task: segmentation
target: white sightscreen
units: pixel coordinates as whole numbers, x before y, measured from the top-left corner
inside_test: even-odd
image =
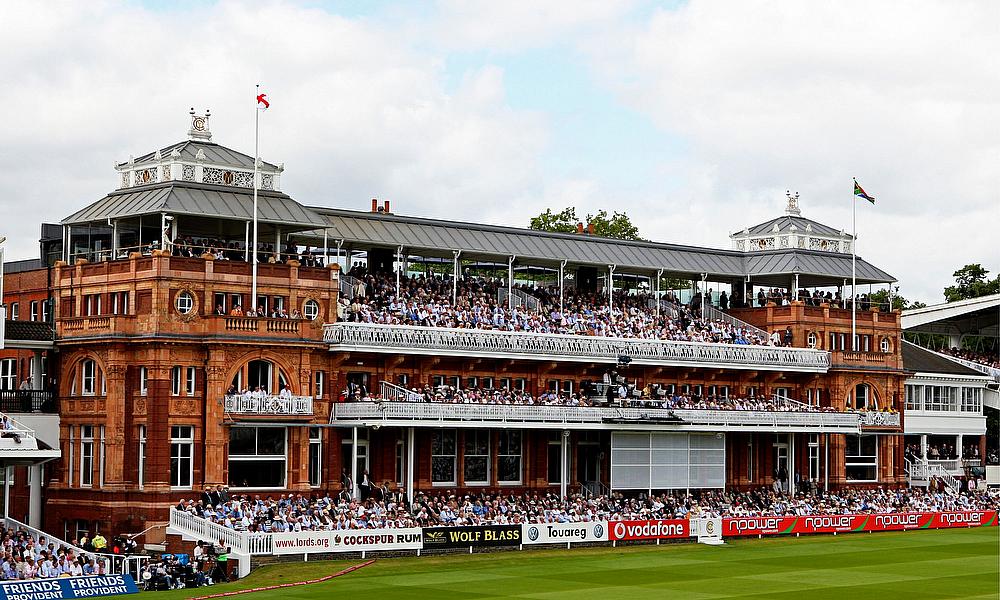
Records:
[[[616,490],[637,489],[688,489],[725,488],[725,434],[700,434],[657,432],[644,433],[616,432],[611,435],[611,487]]]

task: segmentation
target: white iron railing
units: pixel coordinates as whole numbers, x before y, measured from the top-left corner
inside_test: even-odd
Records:
[[[380,398],[385,401],[402,402],[414,402],[419,401],[423,398],[418,394],[403,387],[384,381],[380,381]]]
[[[428,351],[455,356],[558,357],[564,360],[582,362],[597,360],[617,361],[620,356],[627,356],[636,364],[691,366],[698,365],[737,368],[807,372],[826,372],[830,364],[829,352],[812,349],[622,338],[462,329],[356,323],[336,323],[324,325],[324,340],[335,350],[351,349],[361,351],[400,353],[423,353]]]
[[[309,396],[256,396],[251,394],[225,395],[224,407],[225,413],[239,414],[288,416],[313,414],[313,398]]]
[[[224,546],[231,548],[233,553],[247,556],[272,553],[272,535],[265,533],[250,533],[231,529],[184,511],[179,511],[175,508],[170,508],[170,527],[185,532],[189,536],[200,540],[214,543],[222,541]]]
[[[339,297],[348,300],[353,300],[355,296],[355,291],[358,280],[354,277],[347,275],[340,275],[339,280]]]
[[[703,318],[705,320],[712,320],[710,321],[720,320],[727,323],[732,326],[745,330],[756,335],[762,339],[768,339],[769,335],[766,331],[734,317],[717,309],[713,306],[706,303]]]
[[[539,312],[541,309],[541,301],[537,298],[519,289],[515,288],[510,292],[508,288],[499,288],[497,294],[497,299],[500,306],[508,306],[508,295],[512,296],[510,303],[511,307],[521,308],[533,312]]]
[[[96,553],[87,551],[73,544],[10,517],[4,517],[3,522],[5,529],[10,532],[24,531],[33,540],[37,542],[40,537],[44,537],[48,543],[54,543],[57,548],[64,547],[78,556],[82,555],[94,557],[94,560],[103,562],[104,572],[111,574],[118,574],[112,571],[113,565],[110,560]]]
[[[862,427],[899,427],[901,422],[899,413],[892,413],[876,411],[864,411],[859,413]]]
[[[555,425],[582,424],[647,424],[712,427],[723,429],[820,429],[850,433],[860,432],[857,413],[792,412],[690,409],[589,407],[460,404],[429,402],[364,402],[334,403],[331,412],[331,423],[342,421],[386,422],[391,421],[420,421],[430,423],[468,423],[470,427],[481,422]]]

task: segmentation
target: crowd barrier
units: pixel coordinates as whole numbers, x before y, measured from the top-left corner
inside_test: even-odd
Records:
[[[852,533],[950,528],[991,527],[998,525],[998,511],[958,511],[934,513],[909,513],[696,519],[635,520],[505,525],[291,532],[273,534],[272,554],[287,555],[348,552],[413,551],[448,549],[468,549],[550,544],[611,543],[638,541],[676,540],[695,537],[706,543],[719,543],[723,538],[730,537]]]

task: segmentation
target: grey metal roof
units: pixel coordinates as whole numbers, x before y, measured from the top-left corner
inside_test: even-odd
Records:
[[[851,280],[852,274],[851,255],[798,249],[747,253],[745,258],[747,273],[752,276],[756,275],[799,274],[801,284],[810,288],[812,284],[802,281],[802,276],[814,276],[844,279]],[[857,283],[885,283],[897,281],[894,277],[859,257],[856,262]]]
[[[175,215],[191,215],[245,221],[253,219],[252,190],[187,182],[172,181],[138,188],[116,191],[62,220],[61,224],[105,223],[109,219],[164,213]],[[258,191],[258,218],[261,222],[312,228],[326,226],[326,220],[283,193],[271,191]]]
[[[980,372],[909,342],[904,341],[901,349],[904,368],[908,371],[912,371],[916,373],[937,373],[978,377],[989,377]]]
[[[358,244],[364,248],[375,247],[394,248],[402,246],[410,251],[432,251],[450,258],[452,250],[462,250],[462,258],[504,261],[503,257],[515,255],[523,262],[554,266],[563,258],[571,264],[605,267],[612,263],[623,269],[650,271],[661,269],[673,274],[701,274],[741,278],[748,275],[759,277],[800,274],[801,285],[836,285],[851,274],[850,256],[801,249],[748,253],[738,251],[639,241],[627,241],[576,234],[541,232],[528,229],[318,207],[310,208],[328,221],[327,231],[331,240],[342,240],[347,244]],[[883,283],[895,281],[894,277],[858,258],[858,283]],[[322,231],[300,233],[305,238],[321,241]]]
[[[846,234],[842,231],[804,217],[791,215],[786,214],[759,224],[748,228],[747,231],[752,235],[758,235],[774,232],[774,225],[778,226],[777,232],[784,233],[791,231],[793,225],[798,232],[805,232],[808,225],[812,232],[823,235],[840,237],[845,235],[849,238],[851,234]],[[742,229],[732,235],[737,235],[743,233]]]
[[[163,158],[167,158],[176,148],[180,153],[180,159],[186,161],[195,161],[199,149],[205,152],[205,162],[213,164],[224,165],[236,168],[253,170],[253,157],[248,155],[214,143],[200,140],[185,140],[160,149],[160,153]],[[138,165],[150,163],[158,163],[155,151],[134,159],[134,164]],[[272,170],[279,169],[276,165],[262,161],[263,167]],[[116,166],[122,166],[128,163],[120,163]]]
[[[5,326],[5,339],[11,341],[36,341],[47,342],[54,340],[54,332],[51,324],[46,322],[40,321],[7,320]]]

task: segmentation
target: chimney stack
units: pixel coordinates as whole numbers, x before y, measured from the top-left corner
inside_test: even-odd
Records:
[[[371,212],[374,213],[378,212],[378,200],[374,197],[371,201]]]
[[[583,234],[584,232],[584,226],[582,222],[578,222],[576,227],[577,233],[578,234]]]
[[[384,204],[384,212],[388,214],[389,212],[390,214],[390,201],[385,199]]]
[[[590,235],[594,235],[595,231],[595,227],[593,223],[588,223],[587,226],[587,233]]]

